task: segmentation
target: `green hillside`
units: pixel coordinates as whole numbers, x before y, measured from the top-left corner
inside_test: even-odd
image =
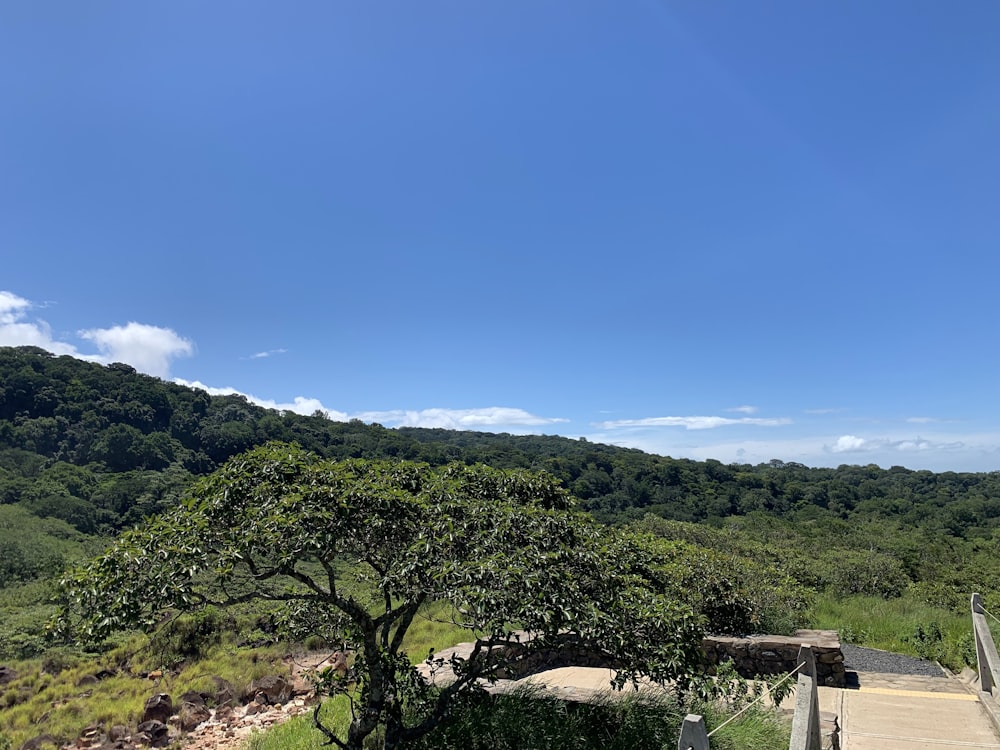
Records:
[[[0,566],[0,589],[50,579],[61,569],[145,517],[176,505],[194,478],[210,473],[232,456],[271,440],[294,442],[325,458],[405,459],[439,466],[452,461],[551,472],[578,500],[578,506],[608,524],[633,524],[653,533],[727,551],[735,549],[779,567],[816,592],[838,595],[911,596],[961,612],[970,591],[994,592],[997,568],[993,560],[1000,527],[1000,473],[936,473],[870,465],[815,468],[777,461],[754,466],[656,456],[640,451],[553,436],[527,436],[412,428],[390,429],[357,421],[335,422],[320,414],[305,416],[261,408],[238,396],[215,396],[138,373],[126,364],[99,365],[29,347],[0,349]]]
[[[571,502],[603,524],[643,533],[672,572],[672,581],[709,628],[743,633],[750,629],[788,630],[803,625],[838,628],[846,640],[921,655],[958,668],[974,659],[966,619],[969,593],[980,590],[988,603],[998,600],[1000,568],[995,552],[1000,535],[1000,473],[943,473],[871,466],[816,468],[776,461],[756,466],[671,458],[569,438],[386,427],[264,409],[238,396],[220,397],[146,376],[123,364],[104,366],[31,348],[0,348],[0,661],[40,657],[72,665],[78,657],[53,647],[45,626],[56,611],[57,580],[65,569],[95,555],[126,529],[180,504],[198,478],[212,473],[232,457],[270,441],[296,443],[322,459],[407,460],[439,467],[451,463],[548,472],[573,496]],[[205,645],[187,653],[172,629],[144,641],[148,663],[161,663],[168,652],[187,662],[214,653],[213,648],[275,643],[274,620],[266,610],[250,610],[222,619],[213,614]],[[15,711],[23,698],[9,691],[6,699]]]

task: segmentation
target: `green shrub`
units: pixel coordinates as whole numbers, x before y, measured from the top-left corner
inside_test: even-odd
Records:
[[[57,675],[76,666],[80,663],[81,659],[79,655],[68,648],[52,648],[47,651],[44,656],[41,663],[41,672],[50,675]]]
[[[230,624],[222,613],[214,607],[207,607],[203,610],[190,614],[182,614],[168,621],[151,636],[148,650],[158,661],[159,666],[172,666],[187,660],[203,657],[214,647],[220,644],[224,632]]]

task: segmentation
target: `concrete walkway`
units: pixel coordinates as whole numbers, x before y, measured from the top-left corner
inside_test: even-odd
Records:
[[[833,731],[835,716],[839,725],[840,750],[944,750],[948,748],[969,748],[981,750],[1000,750],[1000,740],[984,707],[980,704],[978,694],[963,682],[953,677],[923,677],[908,675],[856,672],[857,688],[822,688],[818,690],[821,713],[829,718],[824,727],[824,736]],[[595,702],[607,699],[613,672],[607,668],[566,667],[541,672],[516,681],[502,680],[488,687],[489,692],[501,693],[529,686],[540,695],[576,702]],[[442,684],[450,682],[450,674],[446,671],[427,676]],[[790,715],[796,702],[792,694],[779,707]],[[663,689],[647,683],[640,687],[640,692],[655,693]]]
[[[858,687],[853,689],[819,688],[820,711],[838,717],[840,750],[946,750],[951,747],[979,750],[1000,750],[1000,740],[977,696],[958,679],[908,676],[894,674],[858,673]],[[549,697],[584,702],[596,700],[609,694],[608,685],[613,673],[606,669],[569,667],[546,671],[516,682],[504,682],[494,689],[499,693],[528,683]],[[781,707],[787,714],[794,705],[794,695],[786,699]],[[645,689],[654,692],[659,688],[648,684]]]
[[[855,689],[819,688],[820,710],[839,716],[841,750],[944,750],[948,748],[970,748],[1000,750],[1000,740],[978,698],[960,680],[871,673],[858,673],[859,688]]]

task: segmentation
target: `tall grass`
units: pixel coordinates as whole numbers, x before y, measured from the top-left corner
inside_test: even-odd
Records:
[[[45,658],[8,663],[19,675],[0,691],[0,736],[6,736],[15,748],[39,734],[47,733],[67,742],[75,740],[86,726],[98,724],[107,728],[116,724],[134,725],[142,714],[145,700],[155,692],[166,692],[176,696],[191,691],[215,692],[215,676],[228,681],[238,693],[253,679],[270,674],[288,674],[288,669],[278,648],[247,650],[223,645],[209,652],[205,658],[164,677],[155,683],[123,672],[96,682],[83,679],[102,669],[114,670],[128,662],[135,671],[156,669],[160,666],[137,652],[144,643],[144,637],[137,637],[125,645],[97,659],[85,658],[70,652],[50,651]]]
[[[892,599],[868,596],[843,597],[828,593],[816,597],[808,613],[808,618],[812,627],[838,630],[842,641],[851,644],[896,652],[936,661],[954,671],[960,671],[964,666],[976,663],[971,615],[958,614],[950,610],[925,603],[908,594]]]

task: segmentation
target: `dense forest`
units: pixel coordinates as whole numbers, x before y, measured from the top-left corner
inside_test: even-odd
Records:
[[[608,524],[632,524],[652,533],[726,551],[736,550],[780,567],[813,590],[895,597],[906,591],[932,603],[959,609],[973,588],[991,593],[998,578],[992,552],[1000,535],[1000,473],[936,473],[870,465],[817,468],[777,461],[757,466],[671,458],[569,438],[407,428],[391,429],[358,421],[336,422],[321,414],[306,416],[261,408],[238,396],[217,396],[143,375],[123,363],[103,366],[29,347],[0,349],[0,589],[53,577],[70,561],[93,551],[106,539],[146,517],[177,503],[194,477],[212,472],[230,457],[269,440],[294,442],[327,458],[400,458],[440,465],[452,461],[544,470],[557,477],[592,515]]]
[[[209,473],[230,457],[269,440],[295,442],[328,458],[403,458],[438,465],[451,461],[544,470],[556,476],[597,518],[614,523],[650,514],[673,520],[716,523],[725,518],[760,512],[793,519],[812,518],[822,514],[845,520],[896,519],[901,523],[969,539],[991,539],[1000,522],[1000,473],[936,473],[893,467],[843,465],[837,468],[814,468],[778,461],[757,465],[675,459],[627,449],[552,436],[523,436],[415,428],[389,429],[356,421],[335,423],[321,414],[306,416],[258,407],[240,396],[217,396],[143,375],[123,363],[103,366],[29,347],[0,349],[0,504],[20,504],[38,516],[61,518],[83,533],[114,532],[173,502],[192,476]]]

